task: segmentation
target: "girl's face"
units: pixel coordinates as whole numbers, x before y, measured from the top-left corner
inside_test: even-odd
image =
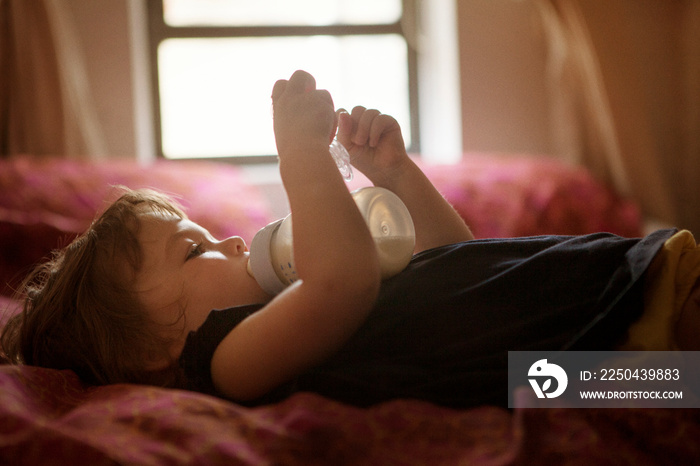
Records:
[[[266,303],[271,299],[247,272],[249,253],[245,243],[239,236],[219,241],[212,237],[207,230],[189,220],[161,214],[149,213],[141,215],[141,226],[138,237],[143,253],[143,265],[136,279],[138,296],[155,321],[165,325],[177,323],[184,313],[184,331],[177,340],[182,344],[187,333],[198,328],[205,320],[211,310],[247,304]],[[172,351],[179,355],[181,344]],[[181,325],[173,325],[178,332],[183,329]]]

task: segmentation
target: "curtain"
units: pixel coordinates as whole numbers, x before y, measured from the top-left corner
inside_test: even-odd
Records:
[[[535,0],[547,42],[548,58],[547,76],[556,149],[562,156],[591,169],[597,177],[638,201],[647,216],[700,233],[700,33],[700,0]]]
[[[0,156],[24,153],[43,156],[98,157],[104,154],[104,144],[91,99],[82,55],[71,22],[70,10],[64,0],[0,0]]]

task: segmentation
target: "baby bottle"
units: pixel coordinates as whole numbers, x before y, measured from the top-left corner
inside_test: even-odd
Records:
[[[388,278],[397,274],[407,266],[412,256],[415,245],[415,232],[413,223],[407,208],[396,195],[387,189],[376,187],[365,187],[351,193],[363,217],[374,240],[380,262],[382,279]],[[251,244],[248,272],[268,294],[277,294],[297,279],[293,255],[292,220],[291,215],[270,224],[256,233]]]

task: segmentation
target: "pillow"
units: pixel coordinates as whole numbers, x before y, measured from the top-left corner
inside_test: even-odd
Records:
[[[249,244],[256,231],[272,220],[266,200],[258,188],[245,182],[239,168],[222,163],[161,160],[145,167],[130,160],[87,162],[50,158],[16,157],[0,161],[0,242],[3,246],[0,256],[0,293],[9,294],[32,264],[49,255],[51,250],[63,246],[88,227],[96,212],[105,208],[111,185],[120,184],[133,188],[152,187],[177,196],[193,221],[198,222],[219,239],[240,234]],[[553,234],[573,235],[604,231],[630,237],[641,235],[641,216],[636,205],[594,179],[588,171],[551,158],[530,156],[512,156],[496,154],[466,154],[459,163],[451,165],[419,164],[429,178],[466,221],[476,237],[508,237]],[[348,186],[353,189],[370,183],[356,171],[356,179]]]
[[[3,246],[0,256],[0,293],[8,295],[33,264],[48,256],[53,249],[62,247],[88,228],[96,213],[104,209],[114,194],[113,185],[123,185],[133,188],[152,187],[176,197],[192,220],[207,228],[214,237],[221,238],[237,235],[241,236],[249,243],[256,231],[271,221],[265,199],[256,187],[246,183],[239,168],[221,163],[161,160],[145,167],[132,160],[80,161],[55,158],[42,159],[24,156],[0,160],[0,242]]]
[[[512,237],[550,234],[577,235],[605,231],[628,237],[640,236],[642,231],[640,211],[635,203],[617,194],[610,188],[594,179],[586,169],[572,166],[556,159],[540,156],[467,153],[457,164],[433,165],[417,162],[429,179],[465,220],[477,238]],[[356,188],[370,183],[359,173],[351,187]]]
[[[548,234],[577,235],[604,231],[628,237],[635,237],[641,234],[641,215],[636,203],[619,195],[607,186],[599,182],[583,167],[575,167],[553,158],[526,156],[487,156],[472,154],[466,156],[458,167],[442,166],[425,167],[426,174],[468,223],[477,237],[510,237]]]

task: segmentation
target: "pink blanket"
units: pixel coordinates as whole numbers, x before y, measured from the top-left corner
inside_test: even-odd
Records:
[[[514,464],[697,464],[700,459],[700,410],[613,410],[537,409],[508,411],[489,406],[463,411],[449,410],[418,401],[400,400],[364,409],[353,408],[303,392],[279,404],[252,409],[196,393],[130,385],[115,385],[96,388],[84,387],[72,372],[25,367],[0,366],[0,464],[24,465],[125,464],[154,465],[278,464],[293,465],[327,464],[438,465],[468,464],[491,465]]]

